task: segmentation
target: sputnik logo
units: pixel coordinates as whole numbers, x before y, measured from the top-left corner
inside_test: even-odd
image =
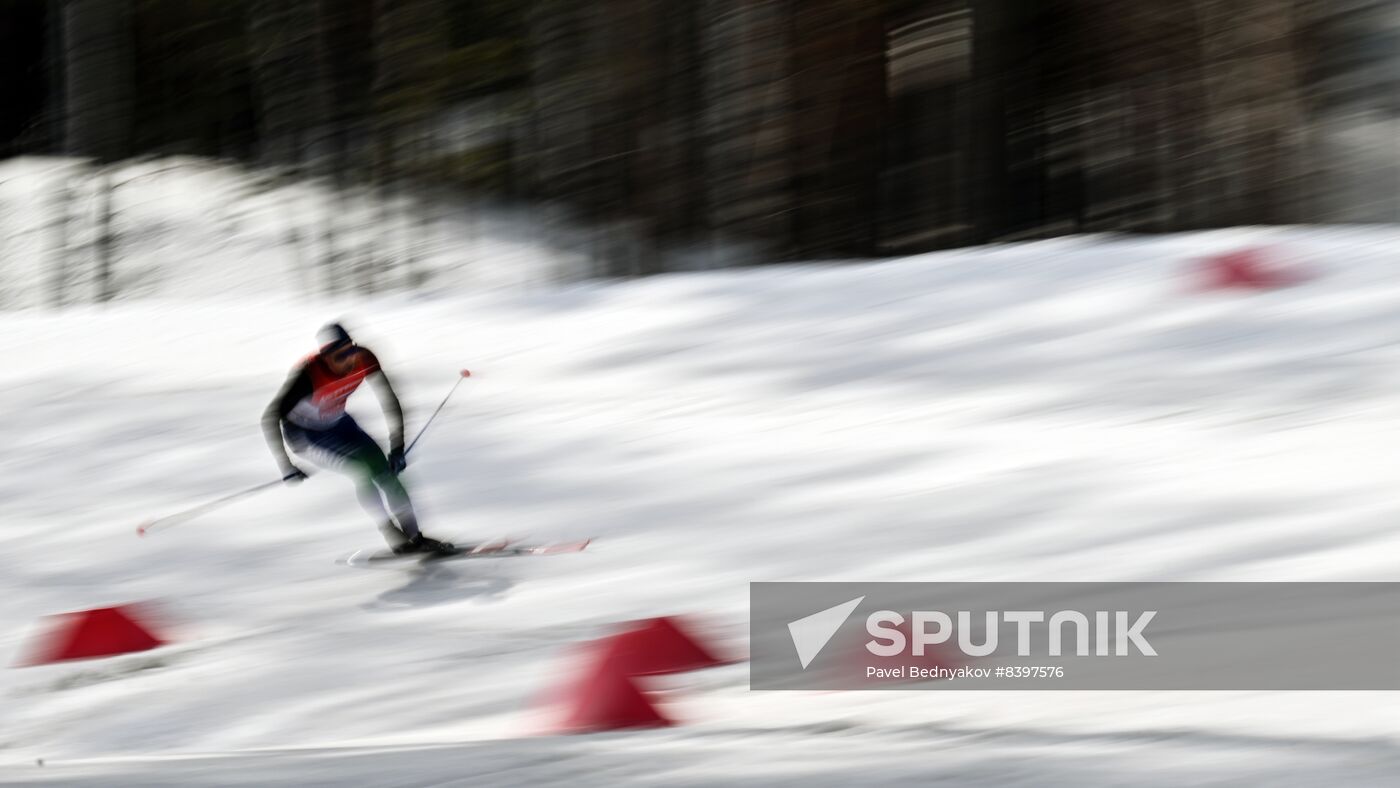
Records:
[[[823,610],[789,623],[788,628],[802,667],[804,671],[826,645],[836,632],[846,621],[866,596],[862,596],[849,601]]]

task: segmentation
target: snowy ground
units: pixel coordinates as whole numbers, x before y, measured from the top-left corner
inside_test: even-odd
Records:
[[[546,736],[533,702],[568,669],[568,646],[622,620],[657,614],[695,613],[719,642],[742,654],[750,580],[1395,580],[1400,564],[1393,454],[1400,423],[1399,231],[1356,230],[1242,231],[1148,240],[1077,239],[924,256],[874,265],[773,267],[519,293],[326,301],[183,297],[0,315],[0,429],[10,444],[0,463],[0,660],[16,662],[41,615],[136,599],[158,602],[180,644],[120,659],[0,671],[0,783],[52,785],[839,784],[1076,785],[1390,785],[1400,781],[1400,710],[1389,693],[749,693],[743,665],[664,680],[668,710],[685,724],[656,732]],[[257,427],[260,411],[321,321],[341,316],[389,365],[416,426],[466,366],[476,373],[418,449],[407,475],[430,534],[598,539],[585,555],[380,571],[342,569],[333,559],[376,540],[344,481],[326,473],[141,540],[136,523],[266,479],[275,471]],[[1194,256],[1244,242],[1271,242],[1318,276],[1303,286],[1265,293],[1195,293],[1187,276]],[[382,435],[372,395],[359,394],[351,410]]]

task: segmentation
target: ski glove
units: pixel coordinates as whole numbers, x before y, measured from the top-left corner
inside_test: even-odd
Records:
[[[390,471],[396,475],[404,471],[407,465],[405,449],[393,449],[387,457]]]
[[[286,485],[296,485],[307,478],[307,474],[300,469],[292,466],[285,474],[282,480]]]

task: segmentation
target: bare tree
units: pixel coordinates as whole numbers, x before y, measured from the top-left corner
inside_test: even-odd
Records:
[[[65,0],[63,7],[66,81],[65,148],[68,153],[108,162],[123,158],[131,154],[133,118],[133,65],[132,12],[130,0]]]

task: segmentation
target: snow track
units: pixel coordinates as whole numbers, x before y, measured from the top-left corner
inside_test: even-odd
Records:
[[[159,300],[0,315],[0,500],[0,659],[14,663],[40,615],[116,602],[155,601],[180,646],[118,660],[0,671],[0,783],[52,785],[856,784],[1063,785],[1382,785],[1400,781],[1400,715],[1387,693],[749,693],[742,664],[663,682],[675,729],[577,737],[521,736],[541,726],[531,704],[568,669],[569,647],[620,620],[658,614],[697,613],[721,644],[743,653],[750,580],[1395,580],[1400,569],[1394,438],[1400,434],[1400,231],[1294,229],[1128,240],[1086,238],[930,255],[874,265],[799,266],[681,275],[549,291],[321,301]],[[276,470],[258,431],[259,414],[320,323],[339,317],[384,359],[416,425],[464,365],[474,373],[416,452],[407,475],[427,531],[448,538],[598,539],[585,554],[378,572],[351,572],[332,561],[377,539],[343,480],[325,473],[142,540],[133,535],[138,522],[265,479]],[[1197,293],[1187,276],[1196,255],[1265,242],[1305,264],[1317,278],[1296,288],[1260,293]],[[372,434],[384,432],[371,396],[350,407]]]

